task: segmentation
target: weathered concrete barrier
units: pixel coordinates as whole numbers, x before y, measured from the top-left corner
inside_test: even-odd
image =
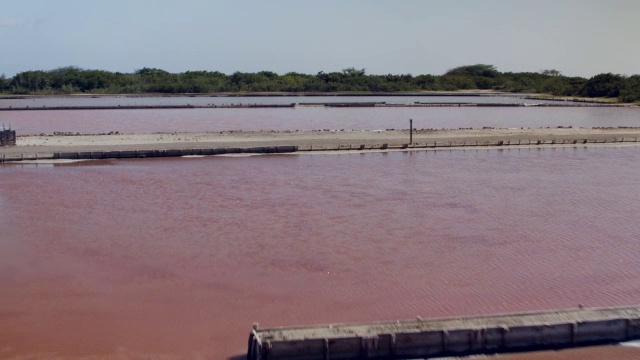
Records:
[[[235,147],[231,148],[179,149],[147,150],[111,151],[75,152],[59,152],[53,153],[52,159],[107,159],[159,157],[175,157],[197,155],[215,155],[226,154],[249,153],[256,153],[260,154],[267,153],[290,153],[299,151],[297,146],[267,146],[263,147],[237,148]]]
[[[407,359],[473,355],[563,348],[610,343],[640,339],[640,306],[629,307],[581,309],[436,319],[370,323],[366,324],[343,324],[319,326],[261,329],[255,324],[250,334],[247,353],[247,360],[261,360],[398,359]]]

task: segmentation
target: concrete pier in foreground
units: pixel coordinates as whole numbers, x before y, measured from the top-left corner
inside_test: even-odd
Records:
[[[256,324],[250,334],[247,353],[247,360],[273,360],[386,359],[417,359],[452,356],[463,356],[564,348],[613,343],[640,339],[640,306],[629,307],[574,309],[538,312],[428,319],[419,319],[406,321],[324,325],[318,326],[260,329]]]

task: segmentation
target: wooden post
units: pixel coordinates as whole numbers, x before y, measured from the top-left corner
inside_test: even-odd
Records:
[[[410,119],[410,142],[409,140],[410,145],[413,144],[413,121],[414,120]]]

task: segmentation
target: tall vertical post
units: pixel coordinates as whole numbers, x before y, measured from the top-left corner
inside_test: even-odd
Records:
[[[410,119],[410,139],[409,144],[412,145],[413,143],[413,121],[414,120]]]

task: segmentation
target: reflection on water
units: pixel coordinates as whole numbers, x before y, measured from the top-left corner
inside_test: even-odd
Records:
[[[37,168],[48,167],[77,167],[100,166],[109,165],[113,163],[115,159],[82,160],[62,159],[55,160],[27,160],[16,162],[9,162],[0,164],[0,168],[18,167],[22,168],[26,167],[28,168],[33,167]]]
[[[8,167],[0,168],[3,223],[0,232],[8,241],[2,244],[0,349],[9,355],[51,353],[73,356],[128,354],[160,354],[187,357],[223,358],[244,353],[250,325],[276,326],[431,317],[586,306],[628,305],[637,303],[640,290],[637,238],[640,233],[640,177],[638,148],[619,148],[478,150],[404,153],[158,159],[111,161],[108,166]]]

